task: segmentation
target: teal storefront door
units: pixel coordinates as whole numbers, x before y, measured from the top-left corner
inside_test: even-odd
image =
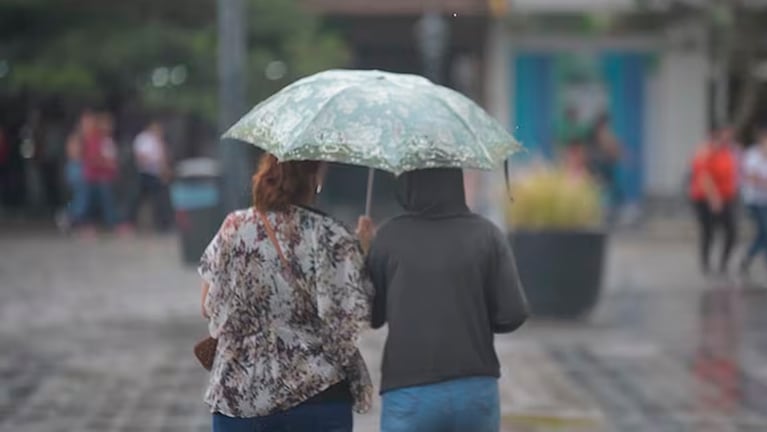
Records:
[[[645,85],[650,55],[645,53],[618,51],[604,51],[595,55],[561,52],[544,52],[522,51],[511,57],[513,72],[513,116],[510,123],[516,136],[528,149],[530,155],[553,159],[561,149],[578,140],[588,144],[593,123],[599,115],[608,114],[614,132],[623,146],[624,154],[619,174],[623,192],[627,201],[635,201],[642,197],[643,173],[643,157],[646,96]]]

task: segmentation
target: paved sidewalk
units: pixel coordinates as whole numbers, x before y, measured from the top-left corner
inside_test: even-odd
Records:
[[[688,244],[619,237],[611,245],[606,292],[595,315],[587,322],[567,323],[533,321],[520,332],[496,339],[505,374],[501,381],[504,427],[508,431],[587,431],[591,432],[634,431],[767,431],[767,372],[766,293],[727,283],[706,283],[695,276],[694,256]],[[92,431],[209,431],[209,417],[200,399],[206,376],[191,355],[191,346],[206,330],[199,316],[199,282],[194,270],[180,266],[174,238],[107,239],[86,241],[45,234],[3,234],[0,256],[0,345],[0,400],[0,431],[27,432]],[[360,344],[377,379],[384,332],[368,333]],[[377,431],[377,411],[357,419],[356,431]]]

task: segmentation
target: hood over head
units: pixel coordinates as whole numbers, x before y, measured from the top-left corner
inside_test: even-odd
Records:
[[[455,168],[435,168],[418,170],[404,173],[397,178],[397,199],[404,209],[410,213],[419,215],[436,217],[447,216],[469,213],[470,211],[466,203],[463,176],[462,170]]]

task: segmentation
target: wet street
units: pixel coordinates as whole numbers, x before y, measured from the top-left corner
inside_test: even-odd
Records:
[[[612,242],[604,295],[592,318],[578,322],[532,321],[518,333],[496,339],[505,372],[501,382],[505,431],[661,432],[666,431],[767,431],[767,291],[734,281],[705,282],[696,276],[692,246],[685,241],[657,240],[623,235]],[[175,238],[99,239],[89,240],[62,238],[50,232],[0,232],[0,395],[0,431],[27,432],[90,431],[209,431],[209,418],[201,397],[206,375],[191,355],[191,345],[205,333],[205,324],[199,316],[199,283],[194,270],[180,265]],[[361,344],[372,371],[377,373],[384,333],[367,334]],[[377,431],[377,411],[357,419],[356,431]]]

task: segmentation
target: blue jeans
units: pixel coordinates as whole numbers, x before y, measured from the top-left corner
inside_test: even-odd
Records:
[[[756,228],[756,236],[752,242],[744,261],[744,266],[749,266],[753,259],[757,256],[759,252],[763,252],[766,259],[767,257],[767,205],[749,205],[748,209]]]
[[[67,183],[70,189],[71,197],[68,206],[69,218],[76,222],[82,220],[87,213],[89,205],[88,200],[88,188],[84,177],[82,164],[79,162],[71,161],[67,163],[66,170]]]
[[[72,217],[74,224],[78,225],[87,222],[93,205],[98,205],[103,224],[108,228],[114,227],[118,221],[116,206],[114,199],[112,182],[88,182],[84,187],[85,194],[84,202],[77,202],[77,207],[73,209],[73,215]]]
[[[213,415],[212,432],[352,432],[353,426],[352,403],[338,402],[327,402],[314,404],[303,404],[289,410],[264,417],[244,418],[232,418],[217,413]]]
[[[459,379],[430,385],[398,389],[384,393],[381,423],[381,432],[498,432],[500,428],[500,403],[497,379],[489,377]]]

